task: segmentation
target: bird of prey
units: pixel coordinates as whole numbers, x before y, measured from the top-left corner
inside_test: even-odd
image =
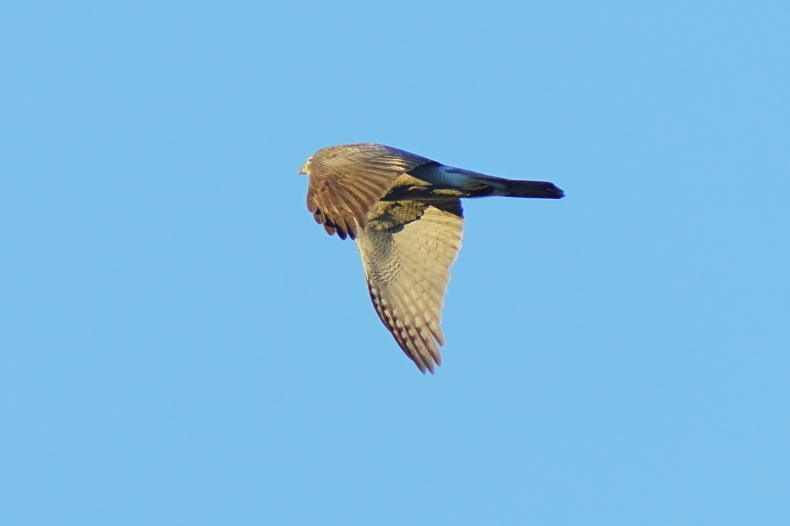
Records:
[[[450,269],[460,248],[463,228],[463,212],[460,199],[493,196],[558,199],[564,196],[563,191],[550,182],[509,180],[449,166],[402,150],[374,143],[360,143],[325,147],[305,161],[299,172],[309,176],[307,208],[330,235],[355,239],[360,253],[370,295],[376,311],[401,348],[423,373],[441,365],[441,356],[438,346],[444,346],[444,338],[440,327],[441,315]]]

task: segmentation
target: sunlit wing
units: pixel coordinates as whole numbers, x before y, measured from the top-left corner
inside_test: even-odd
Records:
[[[324,226],[329,235],[336,233],[343,239],[349,236],[354,240],[365,227],[369,211],[389,190],[397,178],[415,167],[430,161],[426,158],[397,149],[375,144],[360,144],[324,148],[309,159],[306,164],[309,168],[310,179],[307,200],[307,207],[313,214],[316,221]]]
[[[434,365],[442,365],[439,347],[445,344],[440,326],[441,315],[447,284],[450,278],[449,269],[455,260],[461,245],[463,218],[460,199],[441,203],[428,204],[414,201],[378,203],[369,214],[367,228],[359,233],[357,240],[373,304],[381,320],[391,332],[402,349],[415,363],[422,372],[434,372]]]

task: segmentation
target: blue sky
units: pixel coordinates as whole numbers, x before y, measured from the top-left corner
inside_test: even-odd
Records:
[[[0,522],[7,524],[153,525],[268,524],[787,524],[790,519],[790,247],[790,9],[785,2],[336,2],[279,3],[103,2],[19,2],[0,5]],[[327,236],[305,209],[306,179],[296,171],[319,147],[348,142],[379,142],[494,176],[555,181],[568,195],[562,202],[492,199],[467,202],[464,246],[454,267],[444,312],[445,363],[435,376],[423,376],[402,353],[372,311],[354,243]]]

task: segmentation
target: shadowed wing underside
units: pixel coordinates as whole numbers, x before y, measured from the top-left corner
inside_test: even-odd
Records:
[[[336,233],[343,239],[349,236],[354,240],[367,225],[369,211],[390,189],[394,181],[400,176],[418,166],[427,163],[429,159],[397,149],[377,144],[356,144],[324,148],[308,159],[300,172],[310,174],[307,206],[317,222],[323,225],[330,235]]]
[[[357,241],[372,300],[377,313],[403,350],[415,363],[422,372],[434,372],[434,365],[441,366],[441,356],[438,346],[444,346],[444,339],[440,328],[441,312],[447,285],[450,278],[449,269],[455,260],[461,245],[463,219],[460,199],[441,202],[397,201],[376,203],[368,217],[367,228],[359,232]]]

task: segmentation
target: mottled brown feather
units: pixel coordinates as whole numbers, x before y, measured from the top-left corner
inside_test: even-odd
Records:
[[[394,181],[406,172],[431,160],[408,152],[377,144],[362,143],[350,145],[334,146],[319,150],[305,164],[302,171],[310,177],[307,199],[307,207],[314,215],[316,221],[330,227],[326,230],[331,234],[336,232],[344,240],[348,234],[353,240],[366,225],[368,212],[390,189]]]

